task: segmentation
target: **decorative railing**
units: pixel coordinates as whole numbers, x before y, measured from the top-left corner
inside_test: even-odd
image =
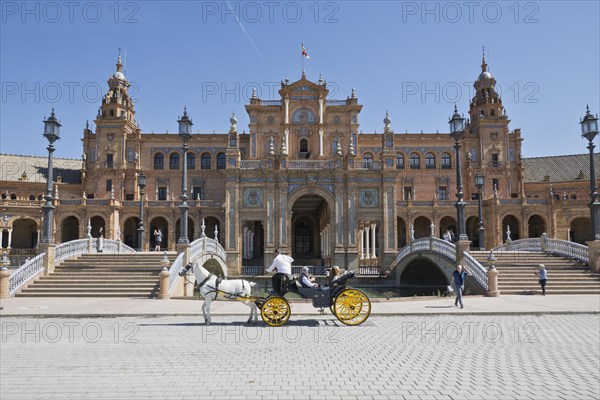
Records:
[[[309,270],[309,274],[316,275],[325,275],[325,267],[323,266],[306,266]],[[292,274],[295,275],[300,275],[302,270],[303,266],[292,266]]]
[[[290,169],[314,170],[323,169],[335,169],[335,162],[331,161],[311,160],[305,160],[301,161],[289,161],[287,168]]]
[[[264,272],[264,268],[261,266],[242,266],[241,274],[245,276],[253,276],[262,275]]]
[[[59,202],[60,205],[80,205],[82,204],[82,200],[80,199],[60,199]]]
[[[574,259],[587,264],[589,263],[589,251],[587,246],[572,242],[558,239],[538,238],[528,238],[508,242],[493,249],[495,253],[508,251],[537,252],[544,252],[567,258]]]
[[[94,199],[88,199],[86,202],[87,205],[108,205],[108,200]]]
[[[356,161],[354,164],[354,169],[379,170],[381,170],[383,165],[381,161]]]
[[[22,287],[36,277],[42,272],[44,267],[43,260],[45,253],[41,253],[24,264],[12,273],[9,279],[9,291],[12,296],[15,293]],[[98,239],[78,239],[73,241],[62,243],[55,247],[54,262],[55,266],[60,261],[88,253],[90,249],[97,252]],[[135,250],[119,241],[104,239],[102,248],[104,252],[135,253]],[[90,240],[92,241],[90,247]]]
[[[264,167],[265,163],[261,160],[241,160],[240,163],[240,169],[260,169]]]
[[[327,100],[326,103],[327,106],[342,106],[347,105],[347,101],[345,100]]]
[[[190,244],[188,251],[188,259],[191,263],[204,254],[208,253],[221,258],[225,262],[227,257],[226,253],[222,246],[214,239],[206,237],[198,238]],[[170,273],[169,280],[168,290],[171,295],[174,291],[179,277],[179,272],[185,267],[184,260],[185,253],[181,252],[177,257],[171,266],[169,270]]]
[[[367,276],[380,276],[381,273],[383,268],[380,266],[359,266],[358,271],[358,275]]]
[[[486,292],[488,288],[487,270],[474,258],[467,252],[462,252],[465,257],[465,268],[472,276],[481,288],[482,287]]]
[[[281,100],[261,100],[260,103],[261,105],[268,106],[281,106]]]
[[[44,253],[41,253],[21,266],[17,270],[12,273],[9,279],[9,292],[11,296],[15,294],[18,290],[36,276],[43,271],[43,263]]]
[[[382,268],[380,275],[382,278],[388,276],[401,262],[405,258],[415,252],[429,251],[443,256],[452,262],[456,262],[456,249],[455,245],[444,240],[433,237],[428,237],[415,240],[400,250],[395,260],[386,268]],[[465,266],[473,276],[480,287],[487,292],[487,270],[476,260],[466,252],[464,252],[465,260]]]

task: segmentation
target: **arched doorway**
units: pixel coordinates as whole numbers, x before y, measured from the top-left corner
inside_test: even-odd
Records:
[[[445,233],[450,230],[452,236],[456,241],[457,229],[456,224],[456,220],[452,217],[446,216],[441,219],[439,225],[439,238],[443,238]]]
[[[98,237],[100,233],[101,229],[103,237],[106,237],[105,221],[102,217],[98,216],[96,216],[90,219],[92,228],[91,233],[93,237]]]
[[[292,228],[291,232],[292,248],[292,256],[299,264],[312,265],[321,265],[321,259],[330,256],[332,252],[332,246],[329,244],[334,241],[335,230],[325,229],[329,224],[329,209],[327,203],[322,196],[313,194],[300,196],[294,203],[292,207]]]
[[[156,244],[155,242],[154,233],[157,229],[161,231],[162,235],[161,250],[168,249],[169,241],[169,235],[168,224],[167,220],[163,217],[156,217],[151,220],[149,232],[147,234],[149,238],[150,248],[153,250]]]
[[[528,238],[537,238],[541,237],[544,232],[546,232],[546,227],[544,219],[538,215],[534,215],[529,218],[528,223]]]
[[[478,248],[479,238],[479,218],[476,216],[472,216],[467,218],[466,223],[466,232],[468,237],[471,241],[471,249]]]
[[[137,230],[139,226],[139,218],[135,217],[129,217],[125,222],[123,226],[123,242],[127,245],[135,249],[139,249],[138,237]]]
[[[503,218],[502,223],[502,232],[503,242],[507,240],[507,228],[510,228],[510,236],[511,240],[516,240],[520,239],[520,235],[519,222],[515,216],[511,215],[508,215]]]
[[[429,237],[431,233],[431,221],[427,218],[422,216],[415,219],[413,226],[414,230],[414,238],[417,239],[425,237]]]
[[[411,261],[404,269],[400,277],[400,283],[402,294],[407,296],[414,295],[428,295],[437,294],[438,291],[445,293],[449,284],[447,278],[439,267],[429,260],[421,258]]]
[[[194,234],[194,226],[195,228],[194,221],[190,218],[188,216],[188,228],[187,237],[190,243],[195,239]],[[181,218],[178,218],[176,222],[175,242],[176,241],[177,243],[180,237],[180,231],[181,233],[180,224]],[[219,235],[220,237],[220,232]]]
[[[571,221],[570,228],[569,240],[577,243],[585,245],[587,241],[591,241],[593,239],[591,222],[591,218],[577,218]]]
[[[398,245],[398,249],[400,249],[407,245],[407,240],[406,225],[405,221],[401,218],[397,218],[397,231]]]
[[[11,244],[11,248],[16,249],[32,249],[36,246],[37,242],[38,233],[37,232],[38,229],[36,221],[29,219],[21,218],[23,219],[18,219],[13,222],[13,228]]]
[[[218,236],[218,243],[223,244],[224,233],[221,230],[221,226],[219,220],[215,217],[210,216],[205,218],[204,222],[205,226],[205,235],[210,238],[215,239],[215,228],[217,228]]]
[[[62,221],[61,228],[61,241],[62,243],[70,241],[79,239],[79,230],[80,232],[79,220],[74,216],[69,216]]]

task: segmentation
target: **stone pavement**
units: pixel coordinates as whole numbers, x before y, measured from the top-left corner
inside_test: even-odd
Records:
[[[372,399],[598,399],[600,395],[600,314],[526,315],[466,315],[374,315],[359,327],[346,327],[330,316],[294,315],[285,327],[271,328],[261,322],[250,326],[240,323],[239,316],[219,315],[217,324],[206,326],[190,316],[75,318],[45,318],[5,316],[1,318],[0,396],[2,400],[29,399]],[[468,298],[467,307],[475,307],[475,299]],[[429,301],[413,301],[420,304],[422,310]]]
[[[453,298],[426,297],[393,299],[389,301],[382,299],[375,299],[372,303],[372,314],[376,315],[491,314],[600,313],[600,295],[566,295],[528,296],[508,295],[495,298],[476,296],[466,296],[464,300],[465,308],[461,310],[453,307]],[[168,300],[121,298],[23,298],[0,299],[0,316],[50,316],[61,317],[134,316],[154,316],[201,315],[202,301],[191,299],[174,299]],[[250,310],[244,305],[236,301],[217,301],[211,307],[212,315],[246,315]],[[311,303],[304,301],[292,302],[292,315],[320,315],[318,309],[313,308]]]

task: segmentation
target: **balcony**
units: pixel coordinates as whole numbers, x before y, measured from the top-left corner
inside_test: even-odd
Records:
[[[304,160],[302,161],[289,161],[287,167],[288,169],[297,170],[314,170],[331,169],[335,169],[335,162],[331,161],[311,160]]]
[[[375,170],[381,170],[383,165],[381,161],[358,161],[354,163],[354,169]]]
[[[241,160],[240,163],[240,169],[260,169],[265,167],[266,163],[262,160]]]
[[[502,161],[493,160],[488,163],[488,168],[493,169],[499,169],[504,167],[504,165]]]

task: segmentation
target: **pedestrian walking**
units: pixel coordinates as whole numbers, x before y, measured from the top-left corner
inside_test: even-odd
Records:
[[[471,273],[465,269],[460,265],[457,265],[456,269],[453,273],[453,284],[456,295],[455,303],[455,307],[459,307],[459,303],[461,310],[464,306],[462,300],[462,295],[464,288],[464,284],[467,276],[471,276]]]
[[[539,264],[539,268],[538,272],[533,274],[538,276],[539,283],[542,289],[542,295],[545,295],[546,291],[545,286],[546,288],[547,278],[548,274],[544,264]]]

